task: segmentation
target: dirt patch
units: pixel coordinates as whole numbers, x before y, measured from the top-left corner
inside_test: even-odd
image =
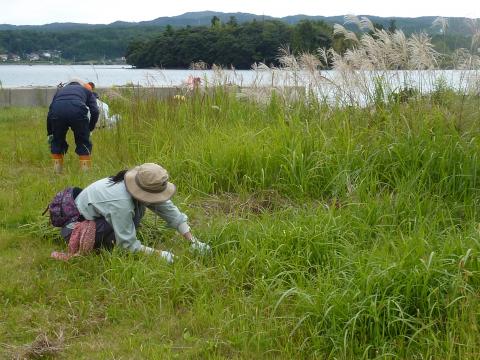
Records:
[[[10,349],[11,358],[16,360],[39,359],[47,357],[54,357],[60,354],[65,348],[64,334],[62,330],[59,333],[49,337],[47,334],[43,333],[39,334],[32,343],[16,347],[12,346],[6,346],[9,351]]]
[[[208,215],[212,215],[219,212],[227,215],[256,214],[268,213],[283,208],[293,205],[290,200],[280,195],[277,191],[271,190],[267,190],[249,194],[243,195],[232,193],[224,193],[217,195],[212,195],[197,202],[190,205],[192,207],[196,207],[200,208]]]

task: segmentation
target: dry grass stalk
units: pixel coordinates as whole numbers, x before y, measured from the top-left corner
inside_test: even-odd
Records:
[[[11,346],[5,346],[11,349],[12,355],[12,359],[17,360],[39,359],[46,357],[53,357],[59,355],[59,353],[65,349],[65,340],[63,331],[61,331],[57,334],[55,334],[55,338],[48,337],[47,334],[43,333],[39,334],[32,343],[17,347]]]
[[[212,64],[211,69],[213,71],[213,75],[210,81],[212,83],[208,84],[215,87],[218,86],[226,86],[235,83],[231,78],[229,74],[225,71],[224,70],[222,66],[216,64]]]
[[[267,65],[262,62],[257,62],[259,63],[254,63],[251,68],[255,71],[269,71],[271,70]]]
[[[318,72],[321,68],[322,64],[318,57],[313,54],[306,52],[304,52],[299,55],[298,62],[300,69],[305,70],[313,74]]]
[[[347,40],[349,40],[355,43],[358,43],[359,41],[357,35],[353,32],[349,31],[343,26],[339,24],[334,24],[334,28],[333,33],[334,36],[342,36]]]
[[[413,34],[408,37],[400,29],[392,32],[381,29],[376,29],[368,18],[349,15],[345,17],[345,24],[355,24],[361,32],[360,38],[353,32],[346,29],[343,25],[335,24],[333,32],[335,36],[342,36],[353,45],[342,54],[338,53],[333,49],[320,48],[315,54],[305,52],[295,56],[288,46],[281,46],[277,58],[279,66],[268,66],[262,62],[254,63],[251,68],[255,73],[253,81],[248,88],[242,90],[238,95],[261,104],[268,104],[274,92],[286,102],[298,100],[300,92],[290,89],[306,89],[308,93],[315,93],[318,97],[352,105],[364,103],[365,98],[374,98],[377,85],[385,86],[384,92],[393,91],[401,86],[423,88],[431,88],[435,80],[435,73],[422,73],[421,78],[413,72],[401,72],[397,70],[437,70],[440,55],[434,48],[430,38],[426,33]],[[455,69],[480,69],[480,58],[463,48],[456,51],[452,57]],[[220,66],[212,65],[213,77],[210,85],[221,86],[238,83],[237,73],[227,74]],[[470,25],[472,32],[472,46],[480,41],[480,22],[471,20]],[[440,26],[445,34],[448,27],[448,20],[440,17],[434,21],[433,26]],[[201,62],[190,65],[192,69],[205,69],[207,64]],[[336,70],[334,73],[321,73],[324,68]]]
[[[278,53],[277,60],[279,61],[280,67],[280,68],[287,69],[291,71],[296,71],[300,70],[300,67],[298,63],[297,59],[290,49],[289,46],[283,46],[279,48]]]
[[[480,19],[468,19],[468,20],[467,24],[470,30],[472,36],[471,45],[471,52],[474,53],[478,51],[478,47],[480,47]]]
[[[433,27],[439,27],[441,30],[443,35],[444,34],[445,34],[449,26],[449,23],[447,18],[443,17],[438,17],[433,21],[432,26]]]
[[[466,49],[461,48],[456,50],[455,50],[452,56],[452,61],[455,69],[464,70],[476,70],[480,69],[480,56],[474,55]]]
[[[366,17],[361,17],[360,22],[360,28],[369,31],[374,31],[375,29],[373,24],[370,19],[369,19]]]
[[[318,54],[320,58],[321,64],[323,68],[328,68],[329,66],[329,54],[327,49],[325,48],[319,48],[317,51]]]
[[[356,15],[352,14],[348,14],[344,16],[345,22],[344,20],[344,24],[355,24],[360,30],[361,26],[361,22],[359,18]]]
[[[418,70],[433,69],[437,66],[437,58],[439,54],[435,51],[433,46],[428,35],[424,33],[419,34],[412,34],[410,38],[407,41],[409,52],[409,61],[412,69]]]

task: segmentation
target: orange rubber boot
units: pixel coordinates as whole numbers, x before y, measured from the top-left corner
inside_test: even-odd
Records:
[[[91,167],[91,156],[89,155],[80,155],[79,158],[80,165],[80,169],[83,171],[88,171]]]
[[[54,171],[57,175],[58,174],[62,173],[63,169],[63,164],[64,158],[63,154],[51,154],[51,157],[53,161],[53,165]]]

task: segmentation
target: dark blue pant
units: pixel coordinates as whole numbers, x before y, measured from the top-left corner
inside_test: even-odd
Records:
[[[79,155],[90,155],[92,150],[92,144],[90,140],[90,134],[88,112],[88,108],[80,102],[68,101],[61,101],[55,104],[52,104],[51,114],[51,122],[53,133],[53,139],[51,145],[51,154],[65,154],[68,149],[68,144],[66,141],[66,135],[69,128],[73,130],[76,146],[75,152]]]

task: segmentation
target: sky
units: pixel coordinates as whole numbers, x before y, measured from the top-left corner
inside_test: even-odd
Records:
[[[152,20],[159,17],[180,15],[187,12],[208,10],[226,12],[242,12],[279,17],[299,14],[328,16],[349,14],[404,17],[437,16],[480,18],[480,5],[477,0],[458,0],[454,1],[428,0],[404,0],[400,1],[374,0],[263,0],[239,0],[233,1],[199,0],[172,0],[168,1],[156,0],[138,0],[132,1],[110,0],[85,0],[69,2],[62,0],[0,0],[0,24],[29,25],[37,25],[55,22],[71,22],[97,24],[107,24],[118,20],[134,22]]]

